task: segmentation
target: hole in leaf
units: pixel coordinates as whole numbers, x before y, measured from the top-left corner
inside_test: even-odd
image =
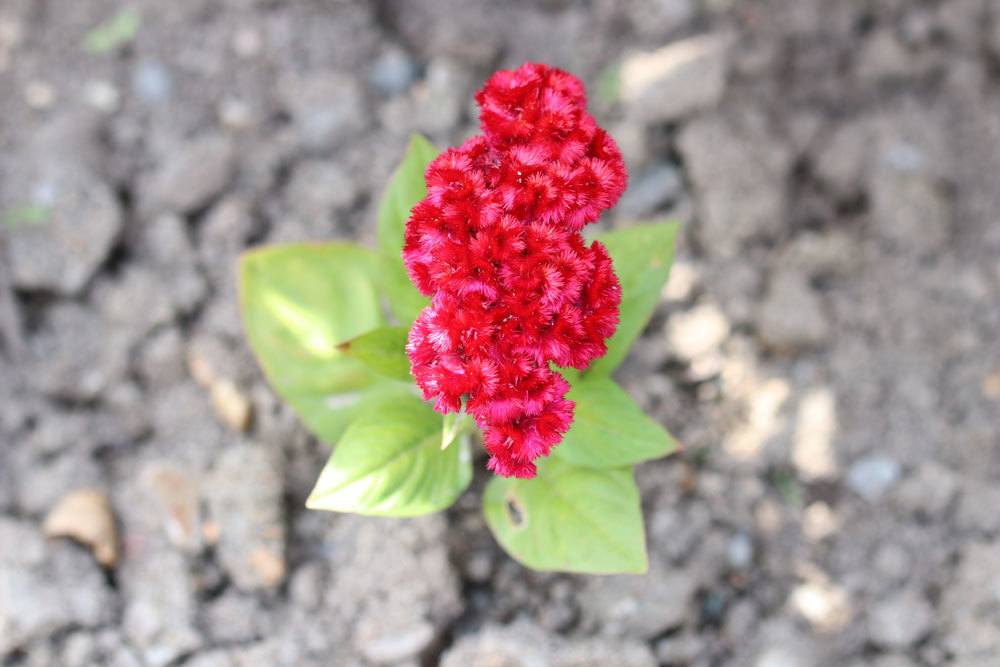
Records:
[[[508,494],[505,499],[504,505],[508,520],[515,529],[519,529],[524,528],[527,523],[527,515],[523,507],[519,501],[515,496]]]

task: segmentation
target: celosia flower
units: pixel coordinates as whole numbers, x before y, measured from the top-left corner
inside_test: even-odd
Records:
[[[416,383],[442,413],[467,409],[483,431],[491,470],[501,475],[530,478],[537,473],[533,460],[548,454],[571,426],[574,404],[565,397],[570,386],[550,365],[583,369],[606,352],[606,340],[617,328],[621,290],[606,249],[597,241],[587,246],[579,231],[617,201],[626,186],[626,172],[617,145],[587,112],[583,84],[570,74],[544,65],[528,63],[516,70],[496,72],[477,95],[482,133],[435,158],[426,171],[428,195],[415,206],[407,223],[403,255],[412,281],[432,299],[411,328],[407,349]]]

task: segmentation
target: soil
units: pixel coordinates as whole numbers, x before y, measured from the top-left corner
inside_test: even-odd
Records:
[[[0,659],[4,667],[361,665],[882,667],[995,666],[1000,648],[1000,189],[1000,7],[990,0],[630,0],[470,2],[461,0],[196,0],[153,2],[3,0],[0,16]],[[242,250],[261,243],[346,238],[372,244],[378,196],[413,130],[450,146],[476,131],[473,92],[492,71],[527,60],[548,61],[585,79],[594,115],[619,141],[630,169],[630,190],[602,228],[672,217],[685,223],[677,263],[651,323],[617,376],[626,389],[685,444],[684,452],[638,469],[652,565],[644,577],[593,577],[529,572],[504,554],[490,537],[477,505],[486,470],[454,508],[440,515],[401,522],[312,512],[302,506],[326,454],[268,388],[242,339],[233,269]]]

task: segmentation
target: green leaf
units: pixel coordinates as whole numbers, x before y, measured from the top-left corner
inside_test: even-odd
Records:
[[[409,279],[401,256],[404,240],[405,224],[414,205],[426,196],[425,172],[428,165],[438,154],[438,150],[423,136],[414,133],[405,155],[390,180],[381,200],[378,215],[379,268],[383,287],[393,313],[402,325],[409,327],[429,301],[416,288]]]
[[[446,449],[457,439],[464,434],[474,429],[475,423],[469,414],[462,412],[453,412],[444,415],[441,445],[441,449]]]
[[[376,403],[367,409],[352,422],[335,448],[307,502],[308,508],[382,516],[414,516],[442,510],[451,505],[470,483],[472,475],[471,457],[466,441],[442,451],[442,419],[429,405],[412,395],[407,398],[396,398]]]
[[[141,20],[139,12],[134,7],[126,7],[106,21],[87,33],[84,41],[84,45],[87,51],[97,54],[103,54],[112,52],[132,41],[140,28]]]
[[[574,383],[567,397],[576,403],[574,422],[561,443],[554,448],[553,456],[575,465],[598,468],[613,468],[631,465],[665,456],[677,448],[676,442],[657,422],[647,416],[628,394],[608,377],[587,375]]]
[[[646,326],[658,301],[662,287],[667,279],[674,256],[675,239],[680,226],[676,221],[632,226],[598,235],[596,239],[605,244],[614,263],[614,268],[622,286],[622,301],[620,309],[620,321],[617,331],[609,341],[607,354],[596,362],[587,373],[610,375],[625,358],[632,344]]]
[[[392,379],[410,382],[413,378],[410,373],[410,364],[405,349],[408,333],[406,327],[380,327],[342,344],[341,348],[347,355],[360,361],[369,369],[379,375]]]
[[[374,279],[375,261],[371,251],[349,244],[330,243],[271,246],[244,253],[240,263],[240,297],[243,321],[249,343],[273,387],[296,411],[311,430],[328,444],[336,441],[376,379],[363,363],[344,354],[341,344],[383,323]]]
[[[533,569],[597,574],[642,573],[648,569],[639,493],[629,468],[597,469],[578,467],[556,460],[540,461],[538,476],[530,480],[495,477],[489,483],[484,494],[484,512],[487,523],[500,545],[515,559]]]

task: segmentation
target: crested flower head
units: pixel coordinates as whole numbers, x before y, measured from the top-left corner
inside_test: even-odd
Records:
[[[606,249],[597,241],[587,245],[579,231],[614,204],[626,186],[626,171],[616,144],[587,112],[582,82],[564,71],[530,62],[513,71],[496,72],[477,95],[482,133],[441,154],[426,169],[427,196],[415,206],[407,223],[403,256],[412,281],[432,299],[411,328],[407,350],[418,386],[442,413],[466,408],[483,431],[491,469],[499,475],[530,478],[537,473],[533,460],[547,455],[568,430],[573,418],[573,403],[565,398],[570,386],[550,365],[583,369],[607,352],[605,341],[617,328],[621,290]]]

